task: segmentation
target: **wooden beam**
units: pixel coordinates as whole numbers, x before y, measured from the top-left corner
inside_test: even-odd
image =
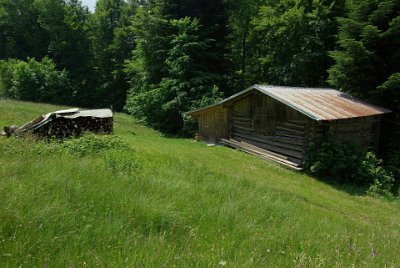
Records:
[[[251,148],[242,143],[233,140],[221,139],[222,143],[237,149],[245,152],[259,157],[263,159],[273,161],[283,165],[290,168],[298,171],[302,170],[301,164],[297,163],[278,157],[271,152],[261,152],[260,150]]]

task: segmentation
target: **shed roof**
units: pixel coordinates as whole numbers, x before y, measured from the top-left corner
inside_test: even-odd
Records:
[[[390,110],[367,103],[337,90],[326,88],[312,88],[290,87],[277,86],[255,85],[217,103],[197,110],[188,112],[187,115],[195,115],[201,112],[216,106],[229,104],[241,98],[248,93],[252,91],[258,91],[275,99],[285,104],[311,118],[318,121],[326,121],[379,115],[392,112]]]

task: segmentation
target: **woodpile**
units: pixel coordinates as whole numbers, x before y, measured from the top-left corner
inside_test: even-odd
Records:
[[[11,126],[6,126],[2,129],[5,130],[0,134],[7,137],[9,137],[20,127],[13,125]]]
[[[22,136],[30,133],[39,137],[58,138],[65,138],[73,136],[80,136],[82,133],[87,131],[99,134],[111,134],[113,131],[113,112],[109,109],[87,110],[80,110],[76,108],[73,109],[58,111],[42,115],[20,127],[14,126],[4,127],[3,135],[8,137],[14,134],[18,136]]]
[[[33,131],[34,134],[41,137],[64,138],[75,136],[80,136],[84,132],[89,131],[98,134],[111,134],[113,131],[113,118],[100,118],[86,117],[71,119],[61,117],[55,119],[47,124]]]

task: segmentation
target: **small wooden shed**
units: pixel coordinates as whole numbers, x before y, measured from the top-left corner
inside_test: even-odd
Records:
[[[215,104],[186,113],[197,119],[199,128],[198,132],[200,139],[210,143],[216,143],[220,142],[258,156],[275,161],[300,170],[310,142],[317,141],[328,131],[333,132],[339,141],[348,142],[356,142],[366,147],[377,148],[379,139],[380,121],[382,115],[392,111],[372,105],[339,91],[332,89],[288,87],[255,85]]]

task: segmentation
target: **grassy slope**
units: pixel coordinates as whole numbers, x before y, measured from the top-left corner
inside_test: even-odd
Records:
[[[218,267],[225,261],[227,267],[272,266],[306,266],[349,267],[353,264],[363,266],[400,266],[400,204],[361,196],[353,196],[302,174],[293,172],[243,153],[222,147],[211,147],[185,139],[164,138],[158,133],[140,125],[127,115],[116,114],[115,133],[128,142],[133,149],[133,153],[105,152],[80,158],[67,153],[40,153],[30,141],[0,138],[0,266],[53,267],[72,265],[77,266],[138,266],[143,264],[147,267],[174,266]],[[0,100],[0,125],[21,124],[40,114],[60,107]],[[110,154],[123,164],[111,165]]]

